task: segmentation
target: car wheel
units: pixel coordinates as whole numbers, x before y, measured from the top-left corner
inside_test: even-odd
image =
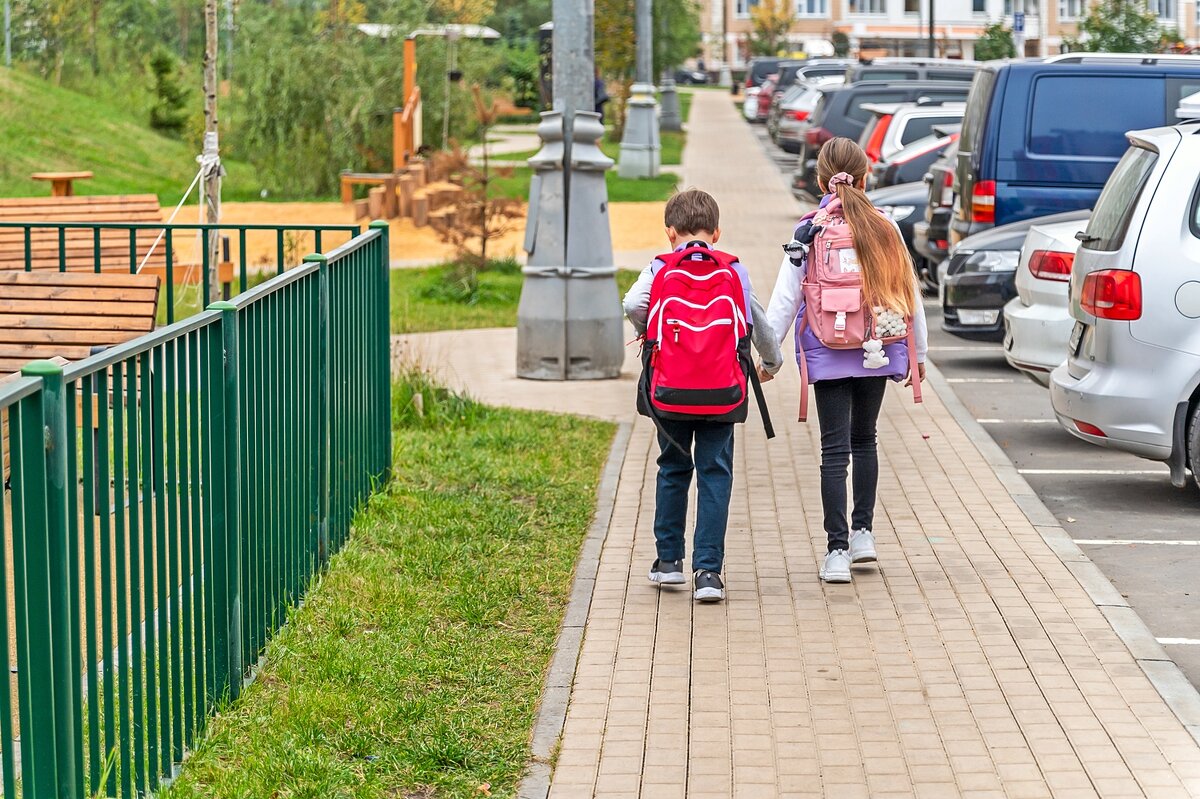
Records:
[[[1193,481],[1200,489],[1200,404],[1193,409],[1189,425],[1188,446],[1188,455]]]

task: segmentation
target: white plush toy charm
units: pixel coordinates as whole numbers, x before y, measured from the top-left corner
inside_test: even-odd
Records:
[[[867,369],[878,369],[888,365],[890,361],[888,357],[884,354],[883,343],[878,339],[868,339],[863,343],[864,357],[863,367]]]

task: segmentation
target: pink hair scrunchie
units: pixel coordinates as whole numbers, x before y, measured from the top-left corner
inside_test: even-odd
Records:
[[[839,172],[830,178],[828,184],[829,190],[832,191],[839,185],[844,185],[853,186],[855,182],[853,176],[845,172]]]

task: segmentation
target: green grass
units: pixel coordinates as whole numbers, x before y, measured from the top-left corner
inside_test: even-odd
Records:
[[[481,785],[489,783],[492,796],[512,796],[528,758],[528,739],[543,679],[569,593],[573,566],[593,511],[598,478],[614,430],[611,424],[566,416],[489,408],[445,393],[416,376],[395,388],[395,477],[356,519],[350,542],[267,649],[266,665],[238,702],[211,722],[210,732],[164,797],[262,797],[387,799],[482,798]],[[424,416],[415,415],[412,397],[422,395]]]
[[[609,202],[646,202],[665,201],[674,193],[678,177],[672,173],[664,173],[655,178],[637,179],[623,179],[618,176],[615,168],[605,173]],[[493,196],[514,198],[523,200],[528,199],[530,181],[533,173],[530,167],[515,167],[509,177],[495,178],[492,187]]]
[[[131,119],[129,113],[90,96],[63,89],[15,69],[0,70],[0,162],[0,197],[49,196],[49,184],[29,179],[33,172],[91,170],[95,178],[75,182],[75,193],[83,195],[155,193],[162,204],[173,206],[190,184],[197,170],[195,146],[161,135]],[[259,199],[260,186],[250,165],[227,160],[222,195],[228,201]]]
[[[486,271],[477,274],[477,283],[471,283],[454,264],[444,264],[425,268],[392,270],[391,275],[391,325],[393,333],[412,333],[451,329],[468,329],[515,326],[522,283],[521,267],[514,261],[499,261]],[[638,273],[630,270],[619,270],[617,275],[618,291],[622,296],[636,278]]]

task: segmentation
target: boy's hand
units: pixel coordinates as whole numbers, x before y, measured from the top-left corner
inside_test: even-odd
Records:
[[[760,383],[765,383],[774,379],[774,375],[765,370],[765,368],[760,364],[757,368]]]
[[[918,371],[919,377],[922,382],[925,381],[926,369],[925,363],[918,363]],[[904,385],[905,387],[909,387],[913,384],[911,370],[910,371]]]

